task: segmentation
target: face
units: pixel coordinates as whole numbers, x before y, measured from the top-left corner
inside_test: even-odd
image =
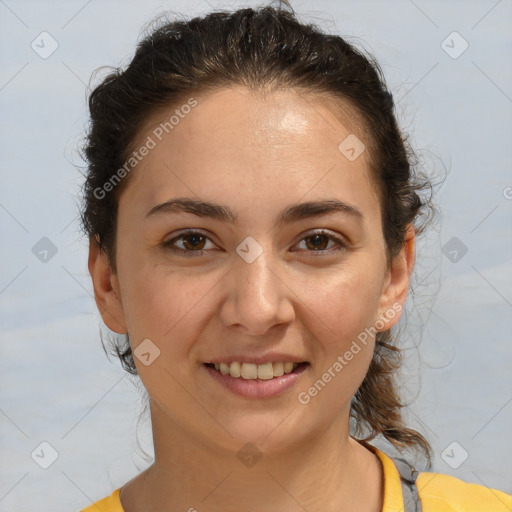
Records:
[[[267,451],[279,451],[316,436],[335,424],[348,429],[350,401],[363,380],[372,358],[375,331],[388,329],[398,321],[400,307],[405,300],[413,258],[413,235],[409,234],[403,252],[391,262],[387,262],[378,192],[370,175],[368,150],[353,159],[354,153],[341,144],[349,135],[368,145],[363,127],[348,105],[343,116],[335,115],[335,100],[289,90],[262,96],[240,86],[194,96],[198,104],[167,133],[158,128],[172,115],[176,106],[153,114],[139,134],[133,147],[140,148],[151,138],[156,143],[134,169],[119,199],[116,254],[117,274],[113,274],[103,254],[92,246],[89,263],[99,309],[107,326],[118,333],[128,333],[139,375],[151,398],[153,420],[156,414],[171,429],[182,429],[209,446],[237,450],[248,441]],[[290,369],[288,363],[301,363],[289,373],[279,374]]]

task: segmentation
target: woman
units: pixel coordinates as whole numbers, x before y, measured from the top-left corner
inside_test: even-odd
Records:
[[[149,396],[155,454],[153,465],[86,511],[120,512],[184,510],[193,511],[362,511],[435,510],[486,511],[511,510],[512,496],[430,471],[418,473],[402,459],[395,460],[367,442],[379,434],[399,449],[418,449],[430,461],[431,449],[423,435],[403,425],[395,376],[400,356],[392,330],[402,314],[415,261],[415,240],[430,205],[422,191],[429,186],[415,174],[378,64],[341,39],[300,23],[288,10],[267,8],[212,13],[203,18],[164,24],[141,43],[127,70],[109,75],[90,97],[91,125],[85,153],[89,164],[82,221],[90,239],[89,264],[97,305],[108,328],[127,337],[128,346],[118,350],[124,369],[139,376]]]

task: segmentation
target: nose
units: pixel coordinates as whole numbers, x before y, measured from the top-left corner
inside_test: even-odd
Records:
[[[283,271],[273,257],[270,249],[266,249],[260,256],[250,263],[241,258],[237,258],[234,264],[235,268],[227,274],[225,284],[225,299],[221,307],[220,316],[224,325],[242,334],[253,336],[261,336],[266,334],[273,328],[291,323],[294,319],[295,315],[292,298],[294,295],[290,288]]]

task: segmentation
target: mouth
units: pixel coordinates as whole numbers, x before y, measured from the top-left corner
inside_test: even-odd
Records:
[[[275,396],[293,387],[310,366],[309,362],[287,362],[279,361],[259,364],[233,361],[234,362],[210,363],[203,363],[203,367],[214,380],[235,394],[248,398],[265,398]]]
[[[270,362],[259,364],[233,361],[235,362],[211,363],[205,363],[206,366],[215,370],[223,375],[228,375],[233,378],[239,378],[247,380],[269,380],[292,373],[300,367],[309,364],[306,362]]]

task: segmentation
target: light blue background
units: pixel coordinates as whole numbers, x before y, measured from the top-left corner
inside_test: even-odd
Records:
[[[86,87],[93,70],[104,65],[124,65],[129,61],[142,25],[167,8],[187,16],[219,8],[259,5],[253,2],[75,1],[56,2],[0,0],[0,201],[1,411],[0,510],[71,512],[111,493],[147,465],[136,445],[135,428],[140,406],[139,392],[115,360],[106,359],[99,340],[100,318],[95,306],[87,266],[87,241],[80,236],[77,213],[78,193],[83,179],[75,166],[82,164],[76,150],[87,124]],[[398,105],[400,121],[427,168],[442,176],[444,163],[449,173],[437,196],[443,219],[419,246],[416,301],[409,303],[409,339],[406,352],[404,397],[414,401],[406,415],[411,425],[426,435],[435,450],[434,471],[451,474],[464,480],[512,492],[511,440],[512,408],[512,261],[512,186],[510,142],[512,138],[511,1],[361,1],[319,0],[292,2],[301,18],[343,35],[377,55]],[[31,459],[31,452],[45,440],[59,453],[56,462],[44,471]],[[31,42],[44,30],[57,40],[60,47],[45,60],[32,51]],[[455,30],[470,44],[467,50],[455,60],[442,49],[441,42]],[[470,456],[458,469],[451,468],[440,454],[455,440]],[[461,240],[469,250],[457,263],[450,261],[440,249],[454,236]],[[44,264],[31,251],[41,237],[48,237],[58,249],[56,255]],[[140,438],[144,448],[151,453],[149,423],[141,425]],[[420,340],[417,325],[426,324]],[[456,446],[453,456],[460,457],[463,451]]]

